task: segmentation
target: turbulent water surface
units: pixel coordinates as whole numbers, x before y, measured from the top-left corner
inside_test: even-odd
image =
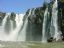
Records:
[[[0,41],[0,48],[58,48],[56,47],[60,48],[64,48],[64,42],[61,42],[61,45],[60,42],[51,43],[47,43],[35,42],[8,42]]]

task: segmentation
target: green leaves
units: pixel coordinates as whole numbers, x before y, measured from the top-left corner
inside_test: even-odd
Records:
[[[62,2],[64,2],[64,0],[59,0]]]

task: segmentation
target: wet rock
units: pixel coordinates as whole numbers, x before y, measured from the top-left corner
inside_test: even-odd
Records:
[[[4,18],[6,14],[7,13],[0,12],[0,26],[2,22],[2,21]]]
[[[48,42],[52,42],[53,41],[53,37],[51,37],[51,38],[46,41]]]
[[[10,18],[11,20],[15,21],[16,14],[13,12],[12,11]]]
[[[64,1],[63,0],[60,0],[58,1],[58,15],[59,17],[58,18],[59,29],[61,30],[63,38],[64,38]],[[63,40],[64,40],[64,39]]]

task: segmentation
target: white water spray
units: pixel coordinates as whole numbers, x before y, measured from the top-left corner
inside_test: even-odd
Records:
[[[42,42],[47,42],[46,33],[46,26],[47,18],[48,14],[47,16],[48,10],[48,8],[46,8],[44,15],[43,25],[42,32]]]
[[[18,18],[19,21],[15,29],[11,31],[10,36],[9,34],[9,39],[7,40],[11,41],[9,40],[14,41],[18,41],[17,37],[18,39],[18,34],[23,24],[23,20],[22,22],[23,18],[24,15],[23,14],[19,14],[18,17],[22,19],[19,20]],[[22,41],[22,40],[21,39],[21,41]]]
[[[9,12],[8,14],[7,12],[2,22],[2,26],[0,26],[0,40],[6,41],[6,40],[8,36],[5,32],[5,25],[7,21],[7,17],[9,16]]]
[[[30,16],[31,12],[31,11],[30,9],[28,16],[26,18],[26,20],[25,20],[23,29],[22,29],[18,39],[20,41],[26,41],[26,32],[28,21],[28,17]]]
[[[0,40],[5,41],[17,41],[18,34],[22,26],[23,22],[22,20],[24,15],[25,14],[20,14],[17,16],[16,17],[19,17],[18,19],[20,21],[17,21],[17,18],[15,18],[16,24],[16,26],[14,30],[13,28],[13,24],[14,20],[13,22],[10,18],[11,17],[9,13],[7,13],[2,22],[2,26],[0,26]],[[11,25],[10,29],[10,33],[8,34],[6,33],[5,28],[6,25],[4,24],[9,23],[9,27]],[[7,21],[8,17],[10,22],[7,22]],[[21,18],[21,19],[19,19],[20,17]]]
[[[58,12],[58,7],[57,0],[55,0],[54,5],[53,3],[52,14],[52,22],[54,27],[53,31],[55,32],[54,35],[54,40],[55,38],[57,42],[60,38],[61,34],[61,33],[58,29],[58,14],[57,16]]]

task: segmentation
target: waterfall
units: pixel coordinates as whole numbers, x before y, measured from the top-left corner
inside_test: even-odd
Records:
[[[42,28],[42,42],[47,42],[46,31],[46,27],[47,23],[46,25],[47,19],[48,14],[47,16],[48,10],[48,9],[47,7],[44,14],[44,18]]]
[[[20,17],[18,18],[19,21],[15,29],[11,31],[10,35],[9,35],[9,41],[11,40],[11,41],[17,41],[18,39],[17,38],[18,38],[18,34],[23,24],[23,21],[22,20],[23,20],[23,16],[24,16],[23,14],[19,14],[18,17]],[[19,18],[21,18],[19,19]],[[17,20],[16,21],[17,22]],[[17,16],[16,17],[17,17]],[[16,18],[17,19],[17,18]],[[22,41],[22,40],[21,40]]]
[[[23,16],[25,15],[21,14],[16,14],[15,20],[16,22],[16,26],[18,26],[21,21],[23,22],[22,19],[23,21]]]
[[[13,31],[13,22],[14,21],[10,20],[10,26],[11,24],[10,31]]]
[[[30,10],[28,15],[25,20],[23,26],[24,24],[23,28],[20,33],[18,39],[20,41],[26,41],[26,31],[28,23],[28,18],[31,14],[31,10]]]
[[[6,34],[5,29],[5,25],[7,21],[7,19],[9,15],[9,13],[6,13],[6,14],[2,22],[2,25],[0,27],[0,40],[4,40],[5,41],[6,40],[8,35]]]
[[[2,22],[2,26],[5,26],[7,19],[7,18],[9,14],[10,13],[6,13],[6,14]]]
[[[21,28],[23,23],[22,19],[23,19],[24,14],[18,14],[20,15],[17,14],[14,20],[14,22],[11,18],[10,19],[11,15],[10,13],[6,13],[6,14],[2,22],[2,25],[0,27],[0,40],[5,41],[17,41],[18,40],[17,37],[18,39],[18,34]],[[10,33],[7,33],[6,29],[7,27],[11,27],[9,29],[11,30],[7,31]],[[16,24],[16,27],[14,29],[14,25]],[[16,22],[15,24],[13,23]]]
[[[53,3],[52,14],[52,21],[51,19],[52,31],[50,32],[55,32],[51,34],[53,35],[50,36],[55,36],[52,38],[56,39],[57,42],[60,38],[61,34],[59,30],[58,29],[58,14],[57,16],[58,12],[58,7],[57,0],[55,0],[54,5]]]
[[[6,13],[6,14],[2,22],[2,26],[4,33],[5,31],[5,25],[7,21],[7,19],[10,14],[11,13]]]
[[[4,19],[3,18],[1,18],[2,16],[0,16],[0,18],[1,20],[0,20],[0,23],[1,23],[1,21],[2,21],[2,25],[0,25],[0,40],[2,40],[2,41],[41,41],[42,40],[42,42],[47,42],[49,38],[50,39],[50,37],[53,37],[53,39],[56,39],[57,42],[59,39],[61,39],[61,33],[60,30],[58,29],[58,15],[57,15],[58,14],[58,4],[57,4],[57,0],[55,0],[53,4],[52,10],[50,11],[49,10],[51,10],[49,9],[50,7],[49,7],[45,5],[47,8],[45,9],[45,12],[44,12],[44,18],[42,18],[42,14],[41,13],[43,13],[43,10],[44,8],[42,9],[42,7],[41,8],[37,8],[35,9],[33,8],[33,9],[31,9],[26,12],[26,15],[24,16],[24,14],[13,14],[11,15],[10,13],[6,13],[6,15],[4,16]],[[40,25],[42,24],[42,29]],[[42,19],[43,23],[41,22]],[[52,15],[50,15],[52,13]],[[2,21],[2,19],[4,20]],[[35,21],[37,22],[35,23]],[[43,38],[41,39],[41,37]],[[28,12],[28,11],[30,11]],[[40,12],[42,12],[40,13]],[[40,30],[42,30],[40,31]],[[41,10],[42,10],[42,11]],[[38,11],[39,11],[39,12]],[[52,12],[51,12],[52,11]],[[51,13],[50,13],[51,12]],[[40,16],[41,15],[41,16]],[[40,22],[41,22],[41,23]],[[40,28],[40,29],[39,29]],[[40,34],[39,34],[40,33]]]

